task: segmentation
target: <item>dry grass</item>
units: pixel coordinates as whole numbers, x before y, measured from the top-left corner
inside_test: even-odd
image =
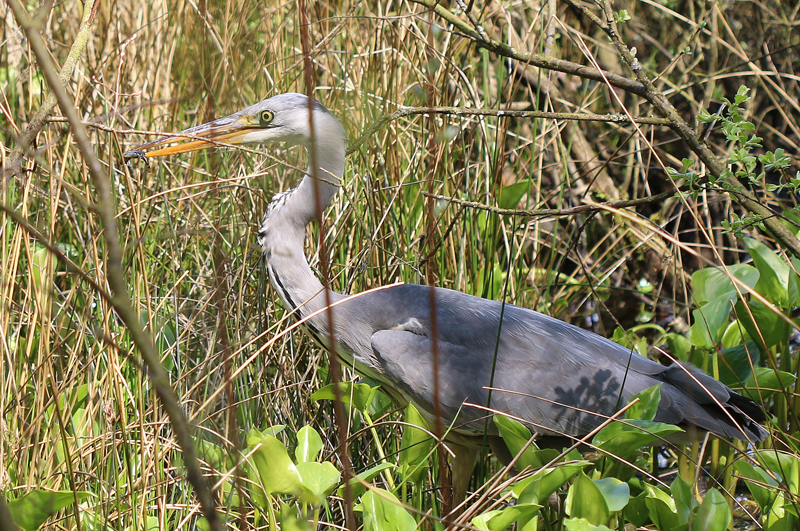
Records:
[[[176,2],[102,2],[98,10],[93,35],[68,86],[84,119],[117,131],[92,130],[94,146],[114,185],[131,298],[158,347],[186,412],[200,428],[199,437],[232,452],[231,435],[282,423],[294,431],[311,422],[328,435],[327,452],[335,448],[332,407],[311,402],[308,395],[327,381],[327,358],[298,333],[262,348],[285,324],[264,279],[254,234],[270,196],[294,185],[295,172],[257,153],[221,152],[178,157],[151,166],[124,167],[121,154],[148,137],[119,131],[171,132],[221,116],[277,93],[304,90],[297,4],[232,0],[206,3]],[[119,529],[187,528],[193,505],[167,421],[124,327],[106,301],[5,214],[0,212],[0,345],[2,349],[0,487],[13,496],[31,487],[90,490],[98,496],[83,504],[83,528],[94,519]],[[424,282],[429,241],[422,191],[432,179],[434,192],[497,206],[502,187],[529,181],[519,208],[565,208],[592,199],[638,198],[672,189],[661,164],[678,167],[688,148],[666,127],[642,126],[640,135],[628,124],[414,115],[388,124],[349,156],[345,186],[328,213],[327,233],[337,291],[356,292],[395,281]],[[721,230],[721,222],[742,207],[712,189],[695,200],[672,198],[637,210],[680,240],[679,247],[626,218],[606,213],[529,220],[448,206],[434,241],[453,223],[431,261],[439,285],[534,308],[610,336],[616,326],[654,325],[641,333],[657,342],[663,330],[685,333],[689,319],[690,273],[702,263],[690,250],[712,261],[732,263],[743,257],[741,241]],[[399,105],[535,108],[558,111],[622,112],[611,90],[602,84],[518,64],[512,77],[505,59],[477,47],[415,3],[387,2],[316,3],[311,12],[315,95],[342,120],[352,139]],[[800,138],[798,9],[773,0],[762,3],[630,2],[622,37],[638,49],[638,60],[688,121],[702,108],[716,112],[720,96],[731,97],[742,83],[754,89],[747,112],[768,150],[782,147],[797,160]],[[101,285],[106,286],[104,243],[86,167],[65,124],[54,123],[43,129],[23,164],[24,178],[3,179],[2,203],[28,220]],[[553,42],[547,40],[548,4],[503,1],[477,6],[474,14],[491,36],[518,48],[585,64],[596,58],[608,71],[629,75],[607,38],[575,10],[559,3],[552,22]],[[2,159],[44,98],[45,83],[8,7],[3,4],[0,61]],[[42,29],[55,60],[63,61],[79,26],[80,1],[55,3]],[[373,463],[373,441],[360,433],[353,449],[358,470]],[[641,96],[615,92],[634,117],[653,113]],[[225,353],[232,353],[234,403],[223,391]],[[725,153],[724,136],[715,131],[708,137],[716,154]],[[302,152],[269,154],[300,166]],[[384,426],[382,434],[396,448],[399,429]],[[78,521],[68,513],[56,526],[75,529]],[[794,197],[769,197],[774,206],[792,205]],[[206,455],[213,478],[225,467]],[[635,289],[641,282],[656,287],[650,294]],[[362,426],[356,414],[351,433]]]

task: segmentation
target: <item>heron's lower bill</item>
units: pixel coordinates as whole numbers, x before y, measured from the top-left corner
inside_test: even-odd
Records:
[[[123,155],[125,161],[135,158],[144,159],[195,151],[215,147],[222,147],[241,144],[244,136],[255,128],[249,122],[238,119],[231,119],[227,117],[222,119],[197,126],[141,145]],[[146,152],[145,150],[171,143],[176,144]]]

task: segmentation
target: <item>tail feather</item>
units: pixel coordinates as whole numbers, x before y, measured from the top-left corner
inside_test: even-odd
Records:
[[[766,421],[767,417],[759,406],[749,398],[740,395],[723,384],[696,368],[685,364],[672,364],[661,375],[666,385],[662,387],[662,406],[655,420],[681,425],[693,426],[723,437],[744,440],[760,441],[767,437],[768,432],[759,424]]]

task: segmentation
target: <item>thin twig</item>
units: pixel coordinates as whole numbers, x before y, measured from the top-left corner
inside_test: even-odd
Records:
[[[524,63],[550,70],[558,71],[601,82],[607,79],[612,85],[631,93],[643,95],[646,89],[641,83],[620,75],[549,56],[520,51],[500,41],[482,39],[479,33],[441,4],[434,0],[410,0],[413,2],[434,10],[436,14],[454,26],[457,30],[473,40],[480,46],[501,56],[512,58]]]
[[[800,258],[800,241],[782,222],[779,214],[764,204],[734,176],[723,178],[723,173],[727,168],[727,162],[715,155],[705,141],[684,119],[663,93],[657,90],[639,62],[619,35],[614,18],[613,7],[608,0],[601,0],[605,22],[595,15],[592,19],[611,39],[619,54],[633,73],[639,83],[646,89],[642,94],[659,113],[671,122],[670,128],[686,143],[690,150],[696,154],[712,176],[725,182],[729,191],[735,191],[739,201],[749,212],[763,218],[763,223],[778,241],[783,246],[796,257]],[[586,11],[572,0],[564,0],[570,5]],[[615,85],[609,78],[609,84]]]
[[[534,119],[540,118],[542,119],[607,122],[616,123],[630,123],[630,119],[625,114],[598,114],[583,112],[554,112],[531,110],[480,109],[461,107],[409,107],[403,106],[398,110],[380,117],[373,122],[363,134],[349,144],[347,150],[348,154],[357,150],[373,135],[388,123],[406,116],[440,114],[458,116],[483,116],[506,117]],[[651,125],[671,126],[671,122],[667,119],[656,117],[634,117],[633,120],[637,123]]]
[[[619,209],[655,203],[673,196],[677,193],[676,190],[671,190],[655,195],[636,199],[595,204],[587,204],[565,209],[508,209],[496,207],[482,203],[467,201],[451,197],[429,193],[425,191],[420,192],[424,196],[453,203],[464,207],[487,211],[501,215],[529,217],[557,217],[572,216],[580,213],[602,211],[610,208]],[[683,191],[683,187],[678,189]]]
[[[9,177],[14,174],[21,178],[21,161],[28,151],[35,138],[47,122],[47,118],[52,112],[57,102],[55,93],[51,90],[41,106],[29,123],[24,132],[18,136],[16,145],[7,159],[3,172],[3,177]],[[94,18],[99,1],[89,0],[83,5],[83,17],[74,42],[58,75],[63,85],[70,78],[80,56],[88,43]],[[31,26],[36,32],[45,21],[39,17],[31,21]],[[41,7],[43,13],[50,11],[46,5]],[[10,0],[7,5],[12,5],[15,0]]]

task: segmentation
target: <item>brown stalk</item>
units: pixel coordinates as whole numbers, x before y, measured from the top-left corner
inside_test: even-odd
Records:
[[[10,0],[9,5],[19,25],[25,33],[31,48],[63,114],[69,121],[75,140],[87,166],[97,193],[97,209],[103,229],[107,255],[107,280],[111,290],[111,305],[127,328],[148,369],[148,375],[169,416],[176,438],[182,450],[187,473],[187,478],[194,488],[204,515],[213,531],[222,531],[222,525],[217,513],[212,491],[202,473],[197,457],[191,428],[182,411],[181,406],[171,386],[167,372],[161,365],[152,337],[144,330],[137,311],[133,307],[127,289],[126,273],[122,264],[123,255],[115,213],[115,202],[109,179],[91,144],[84,126],[69,94],[52,61],[51,56],[39,31],[38,25],[18,2]]]

